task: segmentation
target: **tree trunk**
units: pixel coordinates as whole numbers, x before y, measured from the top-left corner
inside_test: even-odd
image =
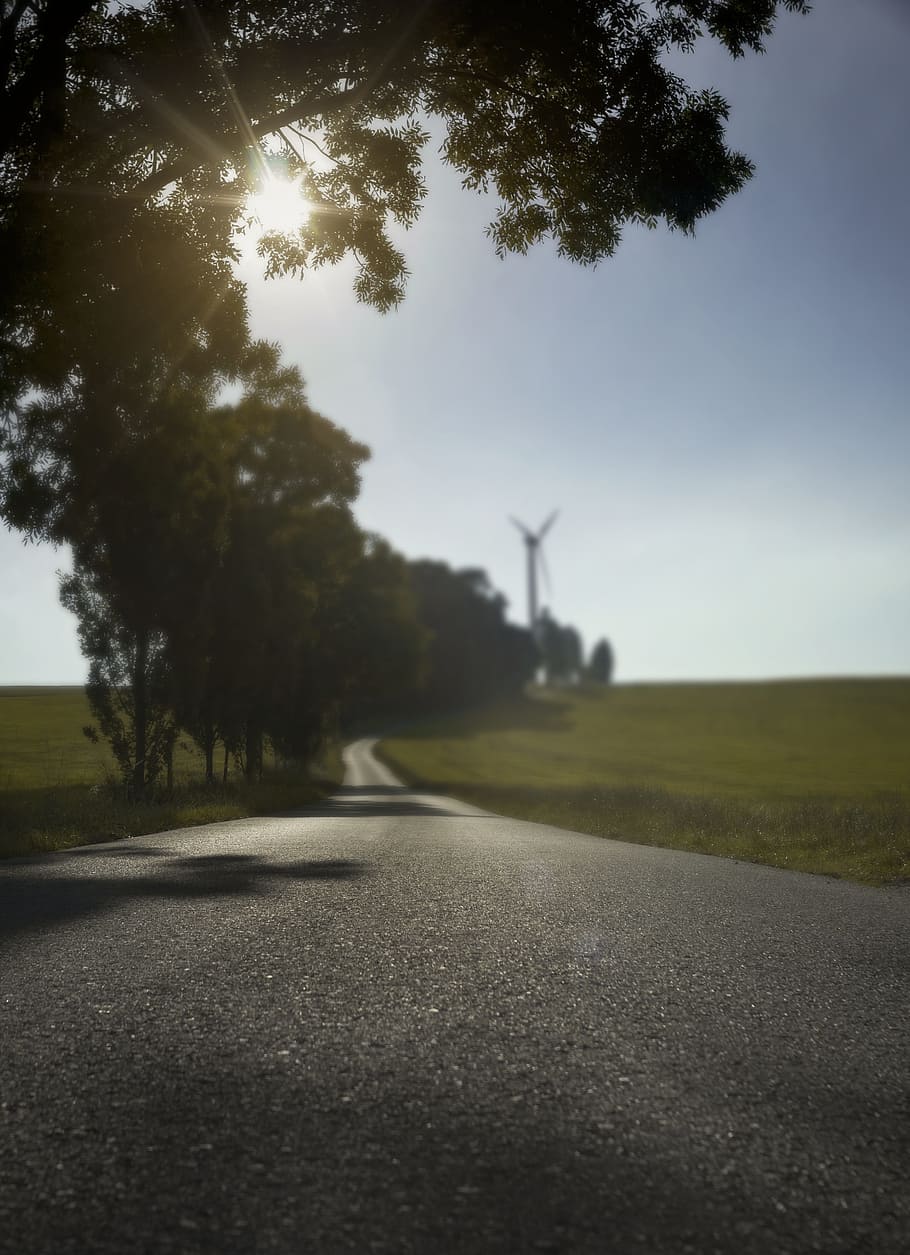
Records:
[[[166,783],[167,793],[169,798],[173,796],[173,787],[174,783],[173,768],[175,738],[171,737],[167,741],[166,758]]]
[[[225,788],[228,782],[229,760],[229,749],[226,741],[224,744],[224,753],[223,766],[222,783]]]
[[[214,784],[214,761],[215,735],[213,726],[211,722],[207,721],[204,725],[203,734],[203,740],[205,760],[205,776],[206,784]]]
[[[254,722],[248,721],[246,727],[245,766],[247,780],[252,783],[261,776],[262,732]]]
[[[144,628],[137,633],[135,663],[132,677],[134,716],[135,753],[132,780],[133,801],[142,801],[145,792],[146,774],[148,709],[147,690],[148,632]]]

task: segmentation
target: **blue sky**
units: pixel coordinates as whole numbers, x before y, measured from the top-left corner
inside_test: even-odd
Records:
[[[537,524],[556,506],[562,510],[548,543],[553,613],[579,627],[588,645],[604,633],[614,642],[621,681],[910,672],[910,428],[907,423],[910,263],[907,241],[910,5],[901,0],[819,0],[810,18],[782,17],[766,55],[735,62],[708,46],[680,65],[689,78],[719,87],[732,104],[730,136],[759,166],[751,185],[703,224],[696,238],[630,229],[616,257],[590,272],[559,261],[549,247],[500,263],[482,233],[495,205],[461,191],[457,176],[430,159],[430,194],[420,222],[403,241],[413,273],[405,306],[385,317],[355,304],[346,267],[299,280],[261,281],[247,260],[254,332],[279,342],[304,371],[313,405],[373,447],[357,515],[405,553],[486,568],[520,621],[525,615],[524,552],[508,514]],[[80,682],[84,673],[72,623],[56,602],[55,570],[67,556],[0,537],[0,683]]]

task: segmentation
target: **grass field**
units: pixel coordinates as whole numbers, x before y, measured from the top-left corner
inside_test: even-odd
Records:
[[[730,684],[628,685],[597,691],[537,692],[519,701],[414,727],[382,743],[382,756],[406,778],[503,813],[621,839],[730,856],[874,883],[910,878],[910,678]]]
[[[126,803],[117,787],[115,765],[105,744],[92,744],[82,733],[82,727],[93,720],[82,688],[38,688],[0,688],[0,857],[64,848],[93,841],[103,841],[184,826],[287,810],[324,795],[326,787],[303,772],[276,768],[266,773],[261,783],[250,785],[234,778],[226,789],[204,787],[201,754],[183,737],[174,755],[175,794],[136,806]],[[330,781],[340,778],[337,754],[326,763]]]
[[[80,784],[98,785],[114,775],[116,768],[106,743],[92,744],[82,733],[83,726],[94,722],[82,687],[0,687],[0,796],[14,789],[52,788]],[[175,779],[182,783],[200,775],[201,758],[197,751],[184,748],[179,743],[175,756]]]

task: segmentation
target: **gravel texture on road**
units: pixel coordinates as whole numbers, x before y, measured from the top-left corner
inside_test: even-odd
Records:
[[[3,1255],[157,1252],[499,1252],[892,1253],[908,1250],[908,894],[585,836],[484,814],[471,806],[402,789],[362,742],[349,751],[347,784],[335,800],[296,815],[226,823],[0,864],[0,1244]]]

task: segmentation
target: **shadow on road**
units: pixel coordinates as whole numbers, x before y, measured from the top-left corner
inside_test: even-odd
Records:
[[[52,858],[17,860],[12,874],[0,882],[0,944],[25,931],[43,931],[56,924],[94,914],[130,900],[145,898],[196,900],[214,896],[267,895],[277,891],[282,882],[310,880],[352,880],[368,874],[369,864],[355,860],[298,860],[292,863],[274,863],[253,855],[174,856],[169,850],[146,846],[136,847],[117,844],[105,849],[74,850]],[[88,874],[83,859],[109,860],[130,859],[130,865],[119,874]],[[136,873],[135,860],[144,857],[149,864],[148,871]]]
[[[178,856],[168,848],[154,845],[154,836],[143,842],[126,841],[12,860],[4,865],[0,883],[0,944],[24,931],[40,932],[56,924],[100,912],[125,901],[146,898],[194,900],[214,896],[263,895],[278,892],[281,882],[308,880],[353,880],[369,873],[369,864],[350,860],[299,860],[292,863],[272,862],[255,855],[237,854]],[[446,807],[442,800],[398,786],[343,786],[333,798],[282,815],[286,817],[353,820],[374,817],[457,817],[460,812]]]
[[[458,817],[464,813],[449,808],[442,804],[442,800],[401,786],[372,785],[368,786],[343,786],[336,794],[320,803],[286,813],[297,817],[318,818],[353,818],[414,816],[431,818],[446,817]]]
[[[544,696],[523,696],[508,702],[496,703],[488,707],[473,708],[463,714],[448,713],[441,717],[444,723],[446,739],[471,738],[479,732],[520,731],[532,730],[549,732],[568,731],[573,727],[570,702],[548,695]],[[396,725],[383,727],[383,735],[391,739],[399,738],[409,740],[433,739],[439,735],[431,712],[425,718]]]

